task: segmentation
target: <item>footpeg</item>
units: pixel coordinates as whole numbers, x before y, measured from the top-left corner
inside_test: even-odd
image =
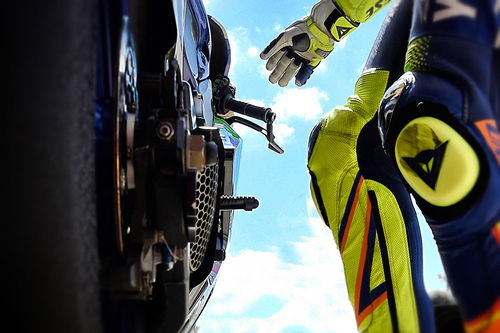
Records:
[[[222,196],[220,199],[220,210],[225,211],[244,209],[246,211],[251,211],[259,206],[259,201],[255,197],[251,197],[235,196],[237,197],[229,196]]]

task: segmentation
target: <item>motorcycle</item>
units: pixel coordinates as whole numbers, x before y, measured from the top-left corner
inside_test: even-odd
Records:
[[[250,211],[259,205],[257,198],[234,196],[243,141],[231,126],[235,123],[240,123],[262,133],[268,141],[268,147],[279,154],[284,152],[274,141],[273,126],[275,115],[270,109],[256,106],[235,99],[235,89],[228,77],[231,56],[227,32],[216,19],[206,14],[202,0],[172,1],[132,1],[129,13],[124,12],[117,41],[115,71],[103,64],[98,69],[98,81],[114,82],[112,90],[98,89],[96,109],[97,146],[98,160],[98,187],[106,188],[110,173],[109,152],[113,152],[113,194],[98,191],[98,224],[110,223],[109,207],[114,207],[114,227],[99,236],[100,241],[109,244],[111,234],[115,240],[114,248],[101,253],[106,263],[104,270],[108,285],[109,298],[140,300],[151,308],[146,317],[152,331],[187,332],[192,328],[212,293],[229,241],[234,209]],[[102,15],[103,36],[114,28],[108,16]],[[106,59],[109,45],[101,41],[97,59]],[[265,129],[248,119],[264,121]],[[113,12],[103,1],[103,13]],[[103,306],[115,307],[115,303],[106,301]],[[124,318],[119,316],[114,322],[123,323]],[[114,104],[102,103],[112,99]]]
[[[16,273],[11,275],[8,301],[14,313],[10,318],[30,318],[16,321],[15,326],[19,331],[65,332],[187,332],[193,329],[212,292],[229,243],[234,211],[240,209],[250,211],[258,206],[257,198],[235,196],[243,140],[232,127],[238,122],[263,134],[271,151],[284,153],[274,140],[273,129],[275,114],[269,109],[248,104],[235,98],[236,90],[228,78],[231,55],[228,37],[222,25],[206,13],[202,0],[106,0],[86,1],[70,0],[59,3],[9,4],[8,12],[17,18],[12,26],[17,35],[8,46],[11,65],[7,72],[9,102],[3,130],[8,178],[4,187],[8,211],[2,244],[9,260],[2,261]]]

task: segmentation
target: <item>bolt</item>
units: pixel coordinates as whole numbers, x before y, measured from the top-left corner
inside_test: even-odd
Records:
[[[216,250],[215,253],[215,260],[218,261],[224,261],[226,257],[226,252],[223,250]]]
[[[126,179],[127,179],[125,170],[124,169],[120,169],[120,185],[119,185],[121,190],[124,190],[126,187],[126,183],[127,183]]]
[[[158,135],[160,139],[166,140],[170,140],[173,136],[175,132],[175,131],[171,123],[167,122],[161,122],[157,127],[157,135]]]

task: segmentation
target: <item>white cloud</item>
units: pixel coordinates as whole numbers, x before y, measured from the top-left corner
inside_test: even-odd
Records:
[[[309,88],[287,88],[280,91],[273,99],[274,103],[271,107],[277,115],[278,120],[285,121],[294,117],[305,120],[313,120],[318,118],[318,116],[324,113],[321,104],[322,101],[328,100],[328,95],[326,92],[322,91],[315,87]]]
[[[311,199],[307,200],[306,205],[307,211],[309,216],[312,216],[317,215],[317,211],[313,199],[312,201],[312,197]]]
[[[203,0],[204,5],[207,6],[210,4],[211,0]]]
[[[267,79],[271,73],[271,72],[267,70],[265,66],[267,61],[266,62],[262,62],[260,66],[259,74],[263,77],[265,77]]]
[[[295,131],[295,129],[283,123],[278,123],[273,125],[273,132],[275,136],[275,139],[278,144],[283,145],[285,144],[287,138],[291,137]]]
[[[335,44],[335,47],[338,48],[344,48],[347,43],[347,41],[349,37],[350,36],[347,36],[342,39],[342,40]]]
[[[222,266],[219,280],[205,313],[202,317],[199,324],[202,332],[232,332],[236,333],[251,332],[280,332],[290,327],[302,327],[310,332],[357,332],[353,311],[348,299],[340,257],[330,232],[318,217],[309,217],[307,221],[312,235],[291,243],[296,255],[296,263],[285,262],[274,249],[267,251],[246,250],[236,255],[230,255]],[[245,313],[264,297],[271,297],[282,302],[281,308],[265,318],[250,317]]]
[[[252,46],[247,49],[247,54],[252,57],[258,57],[260,53],[260,51],[257,47],[253,46]]]
[[[237,28],[227,31],[231,50],[231,64],[229,76],[230,76],[240,70],[243,64],[252,60],[252,63],[245,67],[249,68],[253,68],[256,66],[255,61],[261,62],[259,55],[261,50],[253,44],[250,31],[244,27],[237,27]]]
[[[240,40],[236,37],[239,33],[236,31],[227,31],[228,35],[229,43],[231,50],[231,63],[229,77],[233,71],[234,74],[235,68],[237,65],[241,60],[244,55],[241,54],[240,49]],[[235,30],[241,29],[245,29],[243,28],[238,28]]]

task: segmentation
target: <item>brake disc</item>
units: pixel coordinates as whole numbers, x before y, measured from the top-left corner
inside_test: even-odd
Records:
[[[134,133],[138,108],[137,71],[137,66],[136,55],[129,22],[128,18],[124,18],[122,32],[119,46],[118,65],[118,69],[116,77],[115,93],[116,99],[115,107],[114,130],[114,173],[115,195],[115,219],[117,234],[118,251],[123,254],[124,248],[124,234],[128,230],[124,230],[125,222],[124,206],[126,201],[126,197],[129,191],[135,188],[134,169],[133,163]]]

